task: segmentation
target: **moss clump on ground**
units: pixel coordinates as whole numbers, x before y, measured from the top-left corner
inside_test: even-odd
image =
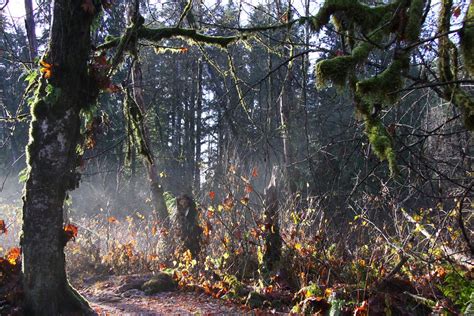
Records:
[[[142,285],[142,290],[146,293],[144,294],[150,295],[162,292],[167,292],[176,290],[178,285],[176,281],[169,274],[160,272]]]

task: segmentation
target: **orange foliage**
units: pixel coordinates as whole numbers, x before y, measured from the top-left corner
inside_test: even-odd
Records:
[[[40,60],[40,66],[41,64],[40,72],[43,73],[43,78],[47,79],[51,78],[52,74],[52,65],[42,60]]]
[[[21,250],[19,247],[12,247],[7,253],[5,257],[11,265],[16,265],[20,262]]]
[[[77,238],[78,231],[78,227],[72,224],[68,224],[64,227],[64,231],[66,235],[67,241],[72,240],[70,239],[75,240],[76,236]]]

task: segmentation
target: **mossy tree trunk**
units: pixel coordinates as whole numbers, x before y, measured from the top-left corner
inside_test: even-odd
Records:
[[[278,196],[281,185],[279,182],[281,178],[281,172],[278,167],[274,166],[272,172],[271,179],[264,192],[265,198],[265,204],[264,217],[265,231],[264,242],[263,261],[264,269],[268,272],[273,271],[279,264],[281,257],[282,239],[280,234],[278,213],[279,209],[279,200]]]
[[[180,254],[188,250],[191,252],[193,258],[198,258],[201,249],[202,229],[199,225],[198,220],[198,211],[194,201],[189,195],[182,195],[176,199],[176,204],[177,208],[175,216],[175,226],[173,230],[179,239],[179,244],[177,249]]]
[[[27,160],[29,171],[23,209],[23,234],[21,243],[23,254],[23,280],[26,315],[57,315],[71,313],[85,314],[91,312],[88,305],[69,284],[66,277],[64,248],[67,240],[63,227],[63,205],[67,192],[77,186],[79,179],[76,168],[79,159],[77,148],[81,141],[80,126],[80,112],[96,95],[91,89],[90,79],[88,75],[88,63],[91,44],[90,37],[90,27],[94,16],[80,8],[83,1],[55,0],[54,5],[53,21],[48,49],[43,60],[51,65],[51,77],[47,79],[41,78],[32,108],[32,119],[30,127],[30,138],[27,148]]]
[[[145,156],[142,157],[146,168],[150,185],[153,207],[153,211],[157,219],[162,223],[166,225],[168,224],[168,212],[164,196],[164,191],[157,168],[156,160],[152,152],[150,152],[151,161]],[[133,94],[138,107],[142,113],[146,113],[147,110],[142,89],[143,81],[142,76],[141,65],[138,59],[134,63],[132,68],[132,78]],[[141,127],[143,131],[143,141],[146,145],[146,148],[151,151],[151,140],[150,142],[149,132],[145,122],[141,122]]]
[[[164,196],[164,192],[159,173],[158,173],[156,160],[151,149],[151,142],[148,129],[145,121],[145,114],[148,113],[143,91],[143,78],[136,40],[130,44],[130,51],[134,59],[132,67],[132,83],[134,100],[139,109],[142,114],[143,120],[139,122],[144,145],[148,153],[142,156],[147,172],[151,192],[154,214],[157,220],[166,225],[168,225],[168,212]],[[134,1],[129,3],[128,8],[128,17],[129,23],[138,23],[138,19],[141,18],[139,12],[139,1]]]

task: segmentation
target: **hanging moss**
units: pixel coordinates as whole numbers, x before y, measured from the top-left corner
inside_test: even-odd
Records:
[[[464,24],[460,32],[461,43],[461,51],[464,61],[465,67],[470,76],[474,76],[474,0],[471,0],[465,17]]]
[[[356,85],[356,93],[368,103],[376,103],[389,104],[395,102],[398,95],[395,91],[400,90],[403,84],[402,72],[407,69],[409,65],[409,61],[408,57],[402,57],[393,61],[388,68],[378,75],[358,82]]]
[[[129,140],[130,144],[137,146],[138,152],[142,155],[153,165],[153,158],[151,152],[148,147],[144,138],[143,129],[143,122],[144,116],[137,104],[133,98],[130,91],[128,89],[125,94],[124,105],[124,113],[128,128],[127,133]]]
[[[369,117],[367,117],[366,122],[366,133],[368,137],[369,141],[372,146],[374,152],[380,160],[387,160],[389,167],[391,175],[395,175],[398,171],[396,160],[396,157],[391,136],[387,131],[383,124],[380,120]]]
[[[325,86],[330,82],[334,83],[336,85],[341,87],[345,85],[347,78],[348,74],[352,71],[355,65],[354,58],[351,56],[341,56],[319,61],[316,65],[316,69],[317,85],[319,89]]]
[[[420,34],[422,21],[423,17],[424,5],[425,0],[412,0],[409,8],[408,15],[408,20],[407,24],[405,28],[405,39],[410,42],[414,42],[418,40]]]
[[[317,85],[319,89],[325,86],[330,82],[334,83],[336,86],[343,87],[346,83],[349,74],[353,72],[356,65],[364,61],[368,58],[370,52],[374,47],[370,42],[362,42],[354,49],[351,55],[347,56],[339,56],[329,59],[319,61],[316,65],[316,69]]]

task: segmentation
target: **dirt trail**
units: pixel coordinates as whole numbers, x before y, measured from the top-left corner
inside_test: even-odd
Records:
[[[122,278],[110,278],[104,281],[97,282],[89,286],[84,287],[80,292],[89,300],[93,308],[97,311],[99,315],[233,315],[252,314],[242,310],[239,306],[223,300],[215,299],[203,293],[177,291],[171,292],[165,292],[147,296],[141,291],[135,288],[127,289],[130,281]]]

